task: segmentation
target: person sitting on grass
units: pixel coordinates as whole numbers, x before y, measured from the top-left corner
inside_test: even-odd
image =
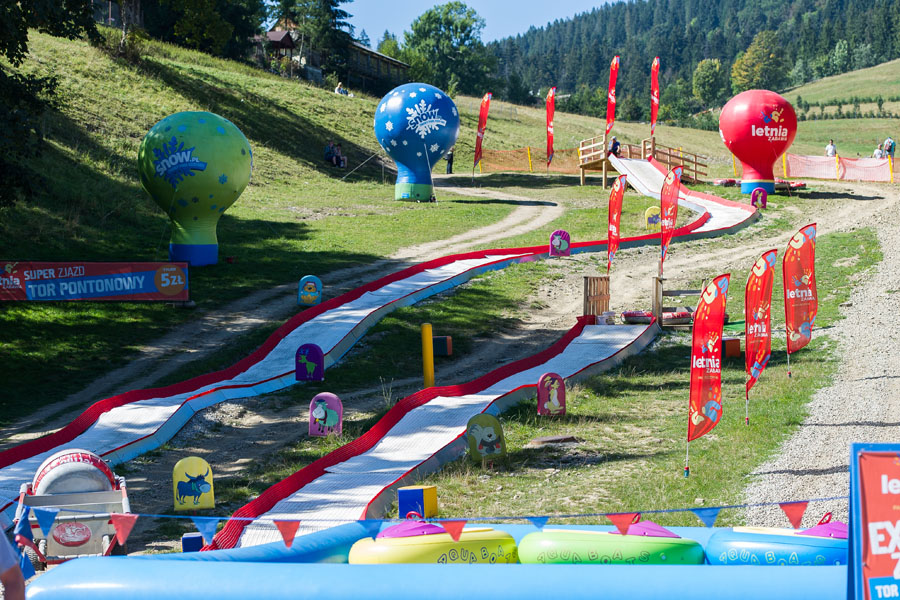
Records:
[[[325,148],[324,153],[324,160],[328,163],[335,164],[334,160],[335,148],[333,141],[329,140]]]
[[[333,162],[334,166],[341,168],[346,168],[347,163],[346,158],[342,153],[342,149],[341,144],[337,144],[334,151]]]

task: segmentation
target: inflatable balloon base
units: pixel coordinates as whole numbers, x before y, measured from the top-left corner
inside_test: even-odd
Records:
[[[419,202],[425,202],[432,201],[434,196],[434,188],[432,184],[410,183],[398,183],[395,184],[395,200],[413,200]]]
[[[169,248],[169,260],[173,262],[187,262],[192,266],[201,266],[217,264],[218,260],[218,244],[178,244],[170,243]]]
[[[763,189],[767,195],[775,194],[775,184],[774,180],[768,181],[759,181],[741,180],[741,194],[752,194],[757,189]]]

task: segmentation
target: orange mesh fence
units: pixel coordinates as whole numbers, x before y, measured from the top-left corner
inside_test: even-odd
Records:
[[[783,158],[780,165],[776,164],[775,169],[776,175],[781,175],[788,178],[793,177],[839,180],[881,182],[894,182],[893,172],[898,164],[896,158],[893,164],[893,171],[890,159],[862,158],[854,159],[817,156],[800,156],[787,153]]]
[[[528,147],[510,150],[499,150],[483,149],[481,164],[480,168],[482,173],[509,171],[524,172],[544,172],[548,170],[546,162],[546,147]],[[556,150],[552,161],[549,167],[549,171],[560,173],[577,174],[579,170],[578,149],[574,148]]]

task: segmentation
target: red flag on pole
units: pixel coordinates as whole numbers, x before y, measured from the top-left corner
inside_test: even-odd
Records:
[[[780,503],[779,505],[791,523],[794,529],[800,528],[804,514],[808,505],[808,501],[800,501],[796,502],[790,502]]]
[[[683,170],[683,166],[675,166],[668,174],[665,180],[661,191],[660,204],[661,248],[661,254],[659,268],[659,275],[663,276],[663,263],[667,255],[668,248],[674,233],[677,217],[680,182]]]
[[[784,302],[787,337],[787,351],[788,355],[805,347],[810,341],[818,306],[815,276],[815,251],[816,223],[801,228],[790,240],[783,259]]]
[[[719,422],[722,412],[721,379],[721,341],[730,275],[725,273],[714,279],[703,292],[694,317],[691,358],[690,381],[690,399],[688,433],[688,442],[703,436],[714,428]]]
[[[492,93],[486,93],[482,99],[480,107],[476,141],[475,146],[475,152],[473,169],[478,166],[482,156],[482,145],[484,134],[485,133],[490,103],[492,97]]]
[[[615,120],[615,115],[616,99],[615,90],[618,70],[620,61],[620,58],[617,54],[612,60],[610,67],[610,71],[608,93],[606,119],[606,135],[609,135]]]
[[[624,191],[626,184],[627,175],[620,175],[615,181],[610,192],[608,208],[608,236],[607,240],[608,254],[608,266],[607,271],[609,274],[611,267],[611,263],[618,249],[620,237],[620,221]]]
[[[752,267],[745,290],[745,366],[748,377],[745,388],[747,399],[750,391],[767,365],[771,352],[771,300],[777,254],[777,250],[773,249],[763,254]],[[748,413],[745,418],[749,421]]]
[[[659,57],[655,57],[652,64],[651,71],[651,137],[655,135],[655,129],[659,106],[659,86],[658,77],[660,65]]]
[[[552,87],[548,92],[546,100],[546,114],[547,136],[547,165],[549,166],[552,160],[554,154],[553,147],[553,137],[554,133],[553,128],[553,123],[555,108],[555,99],[556,87]]]

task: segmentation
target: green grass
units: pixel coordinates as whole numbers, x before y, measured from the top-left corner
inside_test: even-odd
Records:
[[[886,101],[888,97],[900,95],[900,58],[871,67],[821,79],[790,90],[783,94],[789,101],[794,102],[800,97],[809,102],[825,102],[835,100],[844,100],[845,106],[851,97],[872,97],[881,95]]]
[[[534,398],[501,416],[510,458],[486,471],[462,458],[424,481],[438,486],[440,517],[486,517],[512,515],[580,514],[724,505],[741,502],[748,474],[775,452],[779,444],[801,423],[813,393],[830,382],[838,361],[834,347],[821,331],[839,319],[838,307],[882,256],[873,230],[865,229],[854,232],[823,235],[817,239],[817,280],[820,297],[817,327],[812,344],[792,357],[793,378],[787,379],[783,334],[775,333],[772,361],[751,394],[751,427],[744,426],[744,367],[742,358],[724,360],[723,373],[724,415],[716,430],[691,444],[691,478],[682,478],[688,395],[690,333],[665,334],[647,351],[626,361],[621,367],[575,386],[568,394],[568,414],[560,419],[538,418]],[[420,322],[436,322],[435,331],[459,333],[440,313],[457,316],[474,304],[486,306],[483,295],[490,290],[511,304],[517,299],[520,311],[537,281],[548,276],[546,263],[530,263],[483,277],[438,302],[399,309],[374,330],[369,342],[328,374],[328,387],[332,390],[374,381],[378,377],[410,377],[421,371],[415,346]],[[357,417],[342,439],[306,439],[280,452],[269,462],[261,461],[229,487],[229,503],[237,505],[365,431],[384,410]],[[734,320],[743,318],[743,292],[748,266],[732,273],[728,310]],[[573,435],[580,440],[575,448],[526,446],[531,439],[552,435]],[[780,272],[777,268],[772,307],[774,327],[783,326]],[[667,525],[697,525],[696,518],[689,514],[648,516]],[[292,402],[306,402],[320,388],[289,389]],[[723,512],[719,525],[738,524],[742,516],[737,512]],[[391,355],[410,347],[406,361]],[[464,345],[458,355],[463,356],[470,348]]]

